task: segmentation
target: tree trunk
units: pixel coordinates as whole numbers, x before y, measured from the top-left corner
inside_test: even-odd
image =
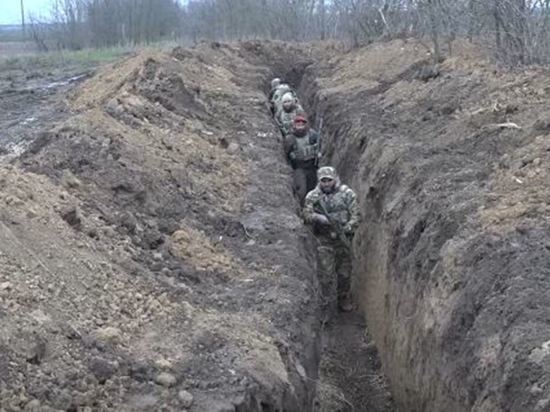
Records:
[[[430,28],[430,33],[433,44],[434,49],[433,50],[433,54],[434,64],[438,64],[440,62],[441,54],[439,40],[439,33],[437,20],[435,8],[435,0],[427,0],[429,18]]]
[[[495,25],[495,41],[497,52],[497,54],[500,54],[502,49],[501,32],[501,22],[498,1],[500,0],[494,0],[494,8],[493,13],[494,11]]]
[[[326,17],[325,0],[320,0],[320,10],[321,28],[321,32],[320,34],[321,40],[325,40],[326,36]]]
[[[469,9],[469,13],[468,20],[469,18],[468,39],[470,43],[473,43],[474,29],[476,22],[475,7],[475,3],[474,5],[475,0],[469,0],[468,11]]]
[[[21,14],[22,30],[24,38],[26,34],[25,24],[25,20],[24,5],[24,0],[21,0]]]

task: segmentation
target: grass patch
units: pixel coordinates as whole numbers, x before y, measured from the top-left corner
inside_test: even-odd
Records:
[[[150,49],[168,51],[177,46],[190,46],[185,41],[167,40],[163,40],[154,43],[148,44],[98,48],[91,48],[75,51],[63,50],[47,52],[25,52],[24,45],[33,43],[16,43],[18,42],[4,43],[0,42],[0,72],[7,71],[20,70],[26,72],[50,71],[58,69],[82,70],[91,69],[107,63],[113,62],[130,55],[134,54],[139,50]],[[2,45],[9,45],[23,45],[10,54],[10,50],[6,49],[2,57]]]
[[[76,51],[62,51],[35,53],[3,58],[0,57],[0,70],[21,70],[25,71],[44,70],[59,68],[76,68],[80,67],[84,69],[91,68],[108,63],[113,62],[132,53],[134,49],[123,47],[117,47],[115,48],[87,49]]]
[[[28,40],[28,36],[25,35],[19,27],[19,29],[7,30],[2,28],[2,25],[0,25],[0,42],[23,42]]]

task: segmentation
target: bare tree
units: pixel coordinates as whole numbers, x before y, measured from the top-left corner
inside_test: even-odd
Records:
[[[434,63],[453,51],[453,41],[460,36],[494,51],[496,57],[511,64],[550,62],[550,0],[190,0],[183,5],[179,0],[53,0],[48,29],[33,27],[32,34],[36,41],[38,33],[49,36],[43,44],[66,48],[99,47],[123,44],[151,43],[163,39],[188,39],[195,42],[203,40],[240,40],[254,38],[267,38],[294,41],[337,39],[349,41],[355,47],[375,41],[414,37],[421,40],[429,39]]]
[[[21,20],[23,36],[27,35],[26,34],[25,19],[25,15],[24,0],[21,0],[20,4],[21,14]]]

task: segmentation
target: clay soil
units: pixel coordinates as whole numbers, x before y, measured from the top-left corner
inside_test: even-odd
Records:
[[[290,170],[283,157],[280,140],[265,103],[265,88],[274,72],[283,70],[298,83],[310,59],[296,57],[299,49],[279,44],[248,43],[230,46],[215,43],[167,52],[145,51],[90,73],[67,70],[31,73],[15,68],[2,76],[2,139],[0,237],[0,410],[129,410],[257,411],[360,410],[345,388],[350,377],[373,382],[368,393],[383,392],[382,401],[373,395],[371,404],[382,405],[390,399],[385,382],[372,378],[381,370],[374,348],[366,339],[364,322],[352,316],[348,320],[355,334],[342,346],[336,336],[344,331],[336,324],[322,328],[315,264],[314,239],[302,223],[290,186]],[[369,354],[367,363],[357,368],[350,357],[349,348]]]
[[[411,41],[393,41],[331,57],[308,68],[300,91],[316,114],[324,116],[328,161],[339,169],[345,181],[358,191],[364,219],[356,238],[355,291],[381,355],[381,360],[400,411],[550,411],[549,328],[548,260],[550,195],[548,186],[550,149],[548,99],[550,79],[546,68],[501,68],[470,44],[458,42],[443,63],[434,67],[424,45]]]
[[[335,44],[293,46],[263,41],[230,45],[214,43],[168,52],[143,51],[71,83],[75,73],[1,76],[0,261],[0,410],[16,410],[368,411],[543,411],[549,409],[550,349],[548,330],[548,189],[549,115],[546,105],[550,76],[541,68],[511,70],[498,67],[471,46],[458,43],[446,61],[434,68],[423,45],[395,40],[351,52]],[[276,75],[289,79],[297,88],[314,123],[323,116],[326,159],[358,193],[364,220],[355,239],[354,291],[359,313],[320,314],[313,236],[301,223],[279,137],[264,102],[268,81]]]
[[[28,129],[30,143],[21,156],[5,156],[0,172],[1,195],[0,318],[2,333],[0,337],[0,410],[77,410],[308,410],[314,401],[319,325],[316,310],[315,276],[305,230],[297,216],[285,166],[261,88],[267,80],[267,68],[250,66],[239,54],[239,49],[214,45],[192,50],[175,49],[172,53],[147,52],[105,68],[66,94],[52,93],[32,107],[32,98],[12,107],[12,121],[36,115],[19,113],[20,109],[36,110],[53,122],[40,124],[40,134]]]

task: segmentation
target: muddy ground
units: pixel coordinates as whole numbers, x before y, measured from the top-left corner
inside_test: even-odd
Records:
[[[178,48],[169,53],[147,51],[104,68],[90,78],[66,83],[78,72],[1,82],[3,160],[0,167],[0,410],[28,410],[367,411],[505,411],[549,409],[550,339],[547,328],[548,216],[548,111],[545,107],[550,77],[538,67],[514,72],[497,67],[466,44],[455,47],[455,55],[434,69],[422,44],[396,41],[349,52],[335,44],[290,46],[276,43],[204,44],[191,50]],[[314,240],[299,219],[279,139],[264,102],[268,80],[278,74],[290,80],[297,88],[315,123],[323,116],[326,159],[359,194],[363,221],[355,240],[354,291],[359,313],[333,314],[323,326],[315,269]],[[386,373],[396,406],[380,368]],[[58,82],[52,91],[39,86]]]
[[[11,65],[5,62],[0,62],[0,154],[4,157],[15,158],[25,151],[29,144],[36,139],[39,134],[47,131],[58,122],[67,117],[69,110],[62,96],[72,87],[92,74],[93,70],[82,67],[44,67],[30,65],[26,66],[15,64]]]
[[[380,366],[360,318],[349,317],[355,336],[342,346],[333,337],[342,331],[336,325],[332,335],[323,333],[319,309],[313,238],[300,221],[277,131],[265,105],[265,88],[275,69],[269,65],[283,49],[294,57],[293,47],[269,45],[270,58],[257,59],[257,43],[234,46],[206,44],[192,50],[176,49],[169,53],[147,51],[79,78],[67,71],[29,77],[28,73],[5,73],[2,85],[2,142],[0,238],[0,305],[1,311],[0,410],[143,410],[248,411],[357,410],[344,382],[354,375],[371,374],[362,378],[380,395],[376,411],[392,404],[385,382],[376,379]],[[356,367],[346,350],[356,342],[359,353],[369,353],[364,367]],[[309,61],[301,59],[287,72],[298,80]],[[331,371],[334,366],[349,368],[345,374]]]
[[[262,73],[250,67],[231,50],[206,48],[202,51],[142,55],[107,68],[72,92],[66,105],[70,113],[52,129],[40,135],[14,164],[3,169],[2,233],[4,238],[2,278],[2,407],[10,411],[41,404],[43,409],[178,410],[243,410],[308,409],[313,400],[312,382],[304,378],[316,374],[316,338],[319,328],[316,316],[314,273],[304,256],[309,256],[301,238],[307,236],[295,214],[285,166],[274,154],[278,144],[259,89],[242,86],[263,83]],[[247,102],[247,109],[232,106],[235,94]],[[258,180],[272,182],[266,188]]]

